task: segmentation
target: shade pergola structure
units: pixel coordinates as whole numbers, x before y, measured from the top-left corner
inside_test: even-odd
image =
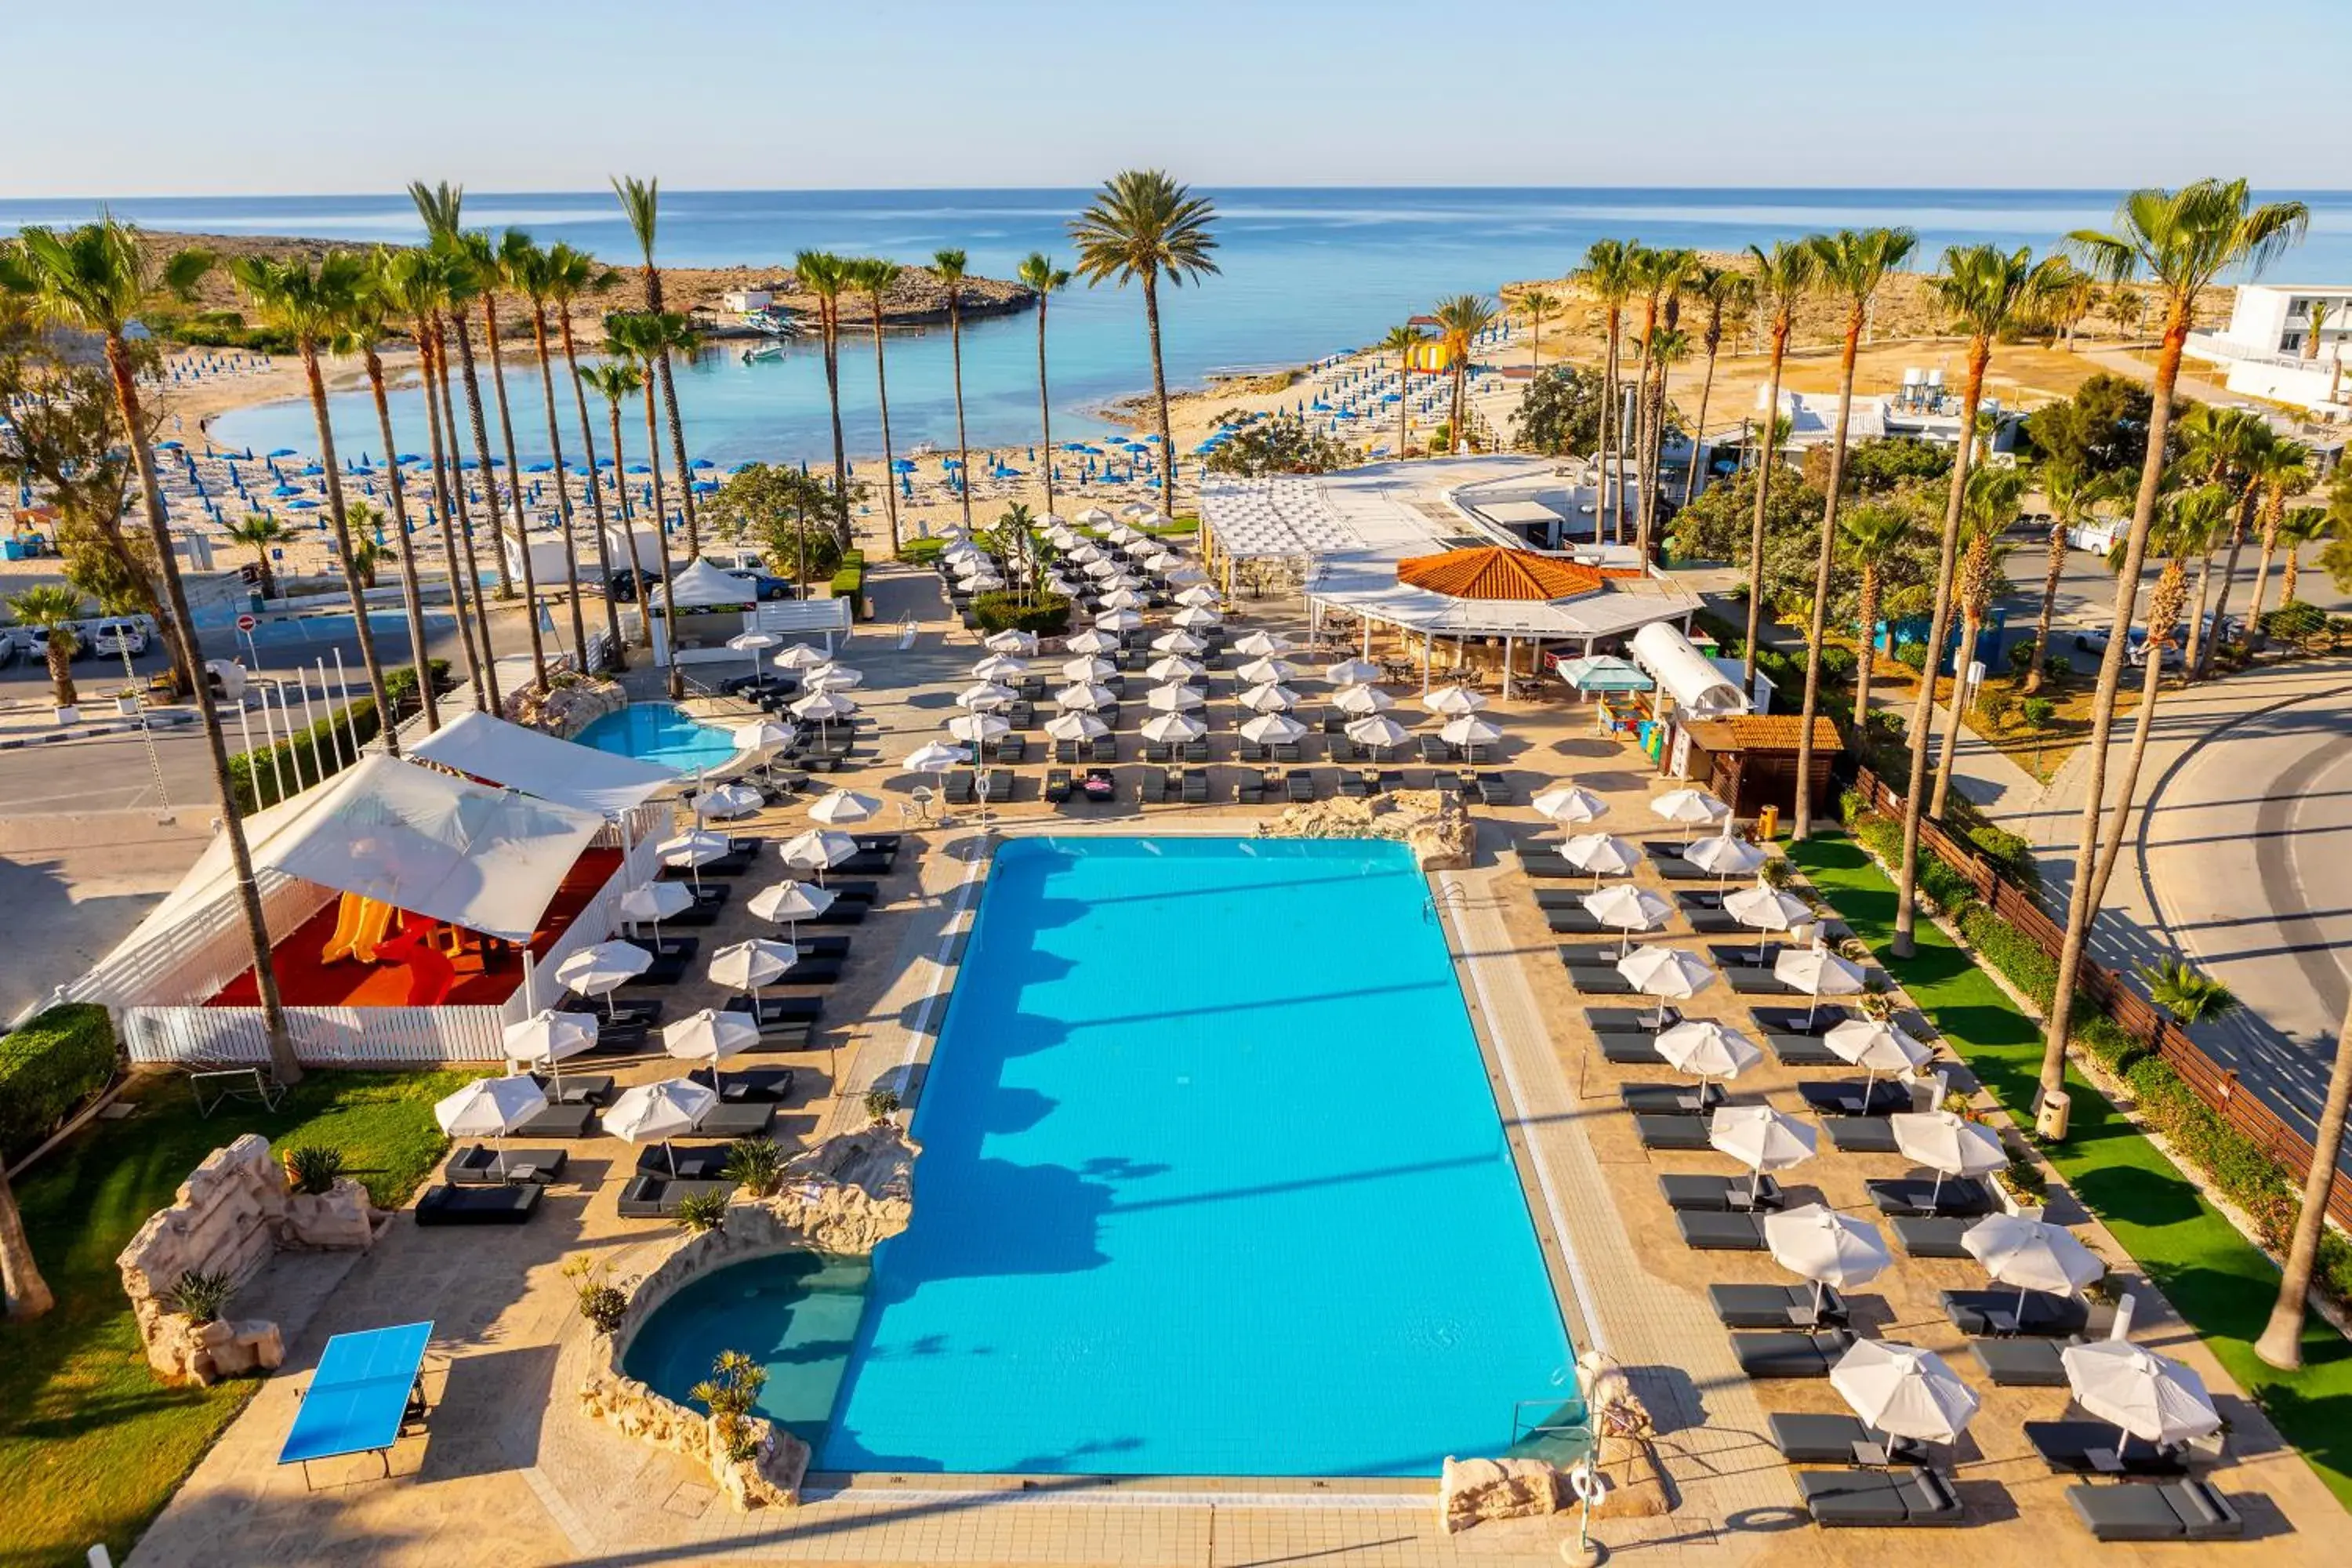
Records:
[[[479,782],[506,787],[583,810],[615,816],[677,785],[678,773],[658,765],[565,741],[476,711],[467,711],[407,745],[408,755]]]

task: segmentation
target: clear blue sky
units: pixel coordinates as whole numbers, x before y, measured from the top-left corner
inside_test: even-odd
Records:
[[[2065,0],[1961,10],[1930,0],[1802,0],[1799,5],[1509,0],[1261,0],[1139,5],[1132,0],[904,0],[854,5],[755,0],[226,0],[208,7],[137,0],[89,5],[8,3],[6,118],[16,130],[0,170],[0,196],[372,192],[425,174],[484,190],[583,190],[617,168],[658,174],[670,188],[1087,185],[1123,164],[1154,163],[1210,185],[1287,184],[2035,186],[2110,187],[2240,173],[2270,188],[2347,184],[2339,65],[2348,25],[2341,0],[2280,0],[2233,8],[2158,0]]]

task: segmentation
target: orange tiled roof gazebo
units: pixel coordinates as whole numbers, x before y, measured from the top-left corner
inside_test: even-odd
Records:
[[[1401,560],[1395,569],[1399,583],[1456,598],[1497,601],[1557,601],[1591,593],[1603,586],[1603,574],[1595,568],[1569,561],[1502,547],[1490,546],[1459,549],[1443,553]]]

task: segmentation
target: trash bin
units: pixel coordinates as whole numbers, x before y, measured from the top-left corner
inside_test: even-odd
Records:
[[[1780,816],[1778,805],[1768,804],[1762,807],[1758,819],[1757,835],[1759,841],[1769,842],[1777,837]]]
[[[2037,1134],[2045,1140],[2059,1141],[2067,1138],[2070,1121],[2071,1096],[2067,1091],[2044,1091],[2037,1112],[2035,1125]]]

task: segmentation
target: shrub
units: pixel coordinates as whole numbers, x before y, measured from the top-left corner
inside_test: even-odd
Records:
[[[1895,659],[1916,673],[1924,671],[1927,662],[1927,647],[1924,641],[1911,640],[1898,643],[1894,651]]]
[[[2261,628],[2267,637],[2285,642],[2300,642],[2318,637],[2327,630],[2326,614],[2317,606],[2305,601],[2296,600],[2264,614],[2260,623]]]
[[[679,1201],[676,1217],[689,1234],[700,1234],[723,1228],[729,1202],[728,1195],[721,1190],[693,1193]]]
[[[0,1161],[27,1152],[110,1081],[117,1061],[117,1042],[107,1009],[92,1004],[65,1004],[47,1009],[0,1040]]]
[[[184,1272],[164,1296],[165,1305],[193,1324],[201,1325],[215,1321],[234,1293],[235,1282],[226,1271],[210,1272],[191,1269]]]
[[[625,1292],[610,1281],[608,1266],[604,1260],[583,1256],[572,1258],[562,1267],[565,1277],[572,1281],[579,1312],[596,1332],[610,1334],[617,1330],[625,1317],[628,1302]]]
[[[830,580],[830,595],[835,598],[845,598],[853,601],[853,618],[862,618],[866,565],[863,551],[851,550],[842,552],[839,566]]]
[[[247,814],[278,802],[304,784],[313,784],[340,772],[347,763],[346,749],[352,748],[352,732],[355,731],[359,747],[363,747],[380,733],[379,717],[372,696],[354,698],[349,705],[349,724],[342,711],[332,712],[278,743],[230,756],[229,771],[239,810]]]
[[[2042,886],[2041,868],[2031,844],[2020,835],[1989,825],[1979,825],[1969,827],[1966,835],[1970,843],[2008,879],[2032,892],[2039,893]]]
[[[2039,1204],[2047,1194],[2047,1179],[2040,1167],[2029,1159],[2012,1158],[2010,1164],[1996,1173],[1996,1178],[2017,1202],[2027,1205]]]
[[[1858,670],[1859,657],[1855,650],[1840,645],[1830,645],[1823,647],[1820,662],[1822,679],[1833,685],[1850,685]]]
[[[331,1191],[344,1171],[344,1156],[341,1150],[329,1146],[305,1144],[288,1150],[282,1157],[293,1192],[309,1195],[322,1195]]]
[[[864,1100],[865,1108],[872,1120],[877,1122],[887,1120],[900,1109],[902,1103],[898,1096],[889,1089],[877,1088],[867,1091]]]
[[[710,1412],[728,1460],[741,1463],[757,1456],[757,1444],[748,1418],[767,1379],[767,1371],[741,1352],[722,1351],[714,1361],[712,1377],[692,1386],[688,1396],[704,1405]]]
[[[1006,630],[1026,631],[1042,636],[1058,635],[1067,628],[1071,609],[1070,600],[1049,593],[1027,596],[1007,590],[977,594],[972,602],[973,614],[983,632],[991,633]]]
[[[419,710],[415,666],[404,664],[385,670],[384,681],[386,693],[397,716],[404,717]],[[446,658],[434,658],[426,660],[436,694],[446,693],[454,689],[455,684],[450,678],[450,664]]]
[[[780,1146],[767,1138],[740,1139],[730,1145],[725,1168],[727,1178],[743,1187],[751,1196],[762,1198],[772,1196],[782,1186],[783,1153]]]

